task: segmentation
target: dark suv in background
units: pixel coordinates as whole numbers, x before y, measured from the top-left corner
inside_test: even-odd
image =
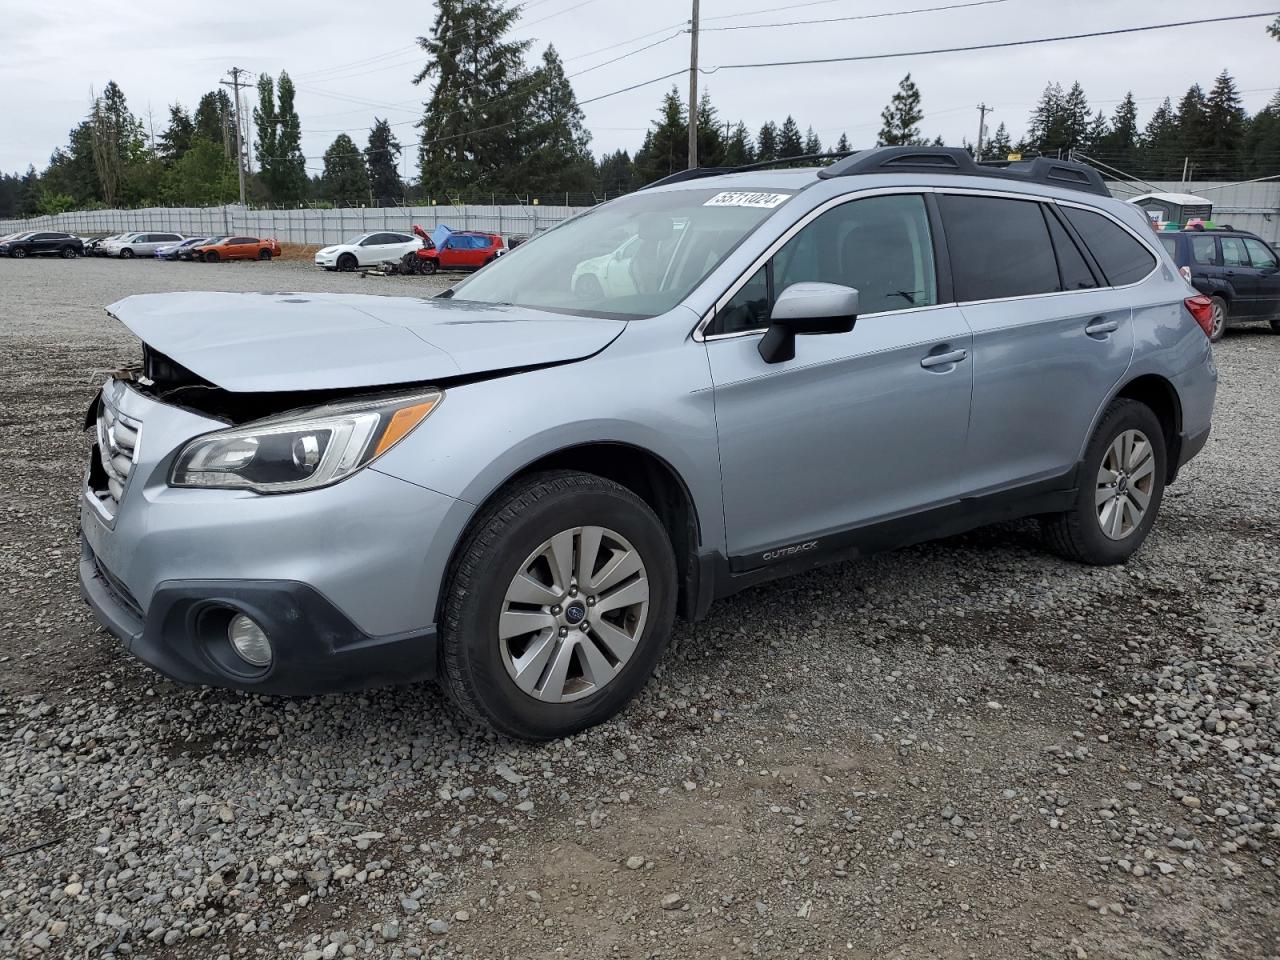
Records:
[[[33,232],[21,235],[0,244],[0,256],[5,255],[15,258],[21,258],[31,255],[58,255],[66,259],[74,258],[83,254],[83,240],[65,233],[51,232]]]
[[[1187,230],[1159,235],[1160,240],[1177,264],[1180,270],[1198,291],[1210,297],[1213,303],[1213,320],[1212,341],[1220,339],[1228,325],[1245,321],[1269,321],[1273,331],[1280,333],[1280,258],[1268,243],[1251,233],[1226,228],[1211,230]]]

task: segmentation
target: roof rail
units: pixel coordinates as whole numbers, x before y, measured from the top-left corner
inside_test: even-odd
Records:
[[[770,160],[735,166],[699,167],[678,171],[646,185],[643,189],[725,174],[747,172],[809,161],[832,159],[837,160],[850,157],[852,152],[830,152],[778,158]]]
[[[940,147],[893,146],[875,148],[858,152],[820,171],[817,175],[823,179],[865,174],[909,172],[998,178],[1078,190],[1109,197],[1110,193],[1097,170],[1082,163],[1043,157],[1014,161],[975,161],[964,148]]]

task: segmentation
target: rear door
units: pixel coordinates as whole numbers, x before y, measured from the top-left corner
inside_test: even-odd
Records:
[[[1230,310],[1232,319],[1252,319],[1263,315],[1264,307],[1261,296],[1261,271],[1253,266],[1243,236],[1220,236],[1219,241],[1224,277],[1227,285],[1234,293]]]
[[[1280,266],[1276,252],[1263,241],[1253,238],[1244,238],[1243,242],[1250,258],[1250,264],[1256,275],[1251,279],[1256,286],[1257,308],[1257,316],[1265,318],[1272,318],[1280,316]]]
[[[1042,482],[1066,485],[1098,407],[1130,365],[1134,342],[1130,308],[1118,305],[1053,204],[1030,199],[950,192],[939,196],[957,299],[973,332],[973,411],[964,467],[978,494]],[[1148,250],[1152,270],[1157,261]]]
[[[918,193],[843,199],[804,225],[763,265],[728,290],[704,336],[712,375],[722,471],[724,518],[732,565],[737,571],[763,566],[802,552],[817,552],[857,543],[869,525],[955,502],[967,484],[961,469],[968,426],[971,388],[970,335],[963,317],[939,282],[935,247],[925,198]],[[793,360],[766,364],[758,349],[774,301],[789,285],[805,281],[833,282],[859,289],[861,311],[850,333],[797,336]]]

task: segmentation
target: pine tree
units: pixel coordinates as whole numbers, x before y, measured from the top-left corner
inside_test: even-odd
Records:
[[[979,159],[1005,160],[1013,150],[1009,134],[1006,126],[1002,121],[997,127],[994,133],[983,145],[983,156]]]
[[[1177,108],[1178,149],[1184,159],[1190,161],[1190,165],[1198,172],[1203,165],[1209,133],[1208,125],[1207,104],[1203,91],[1199,84],[1193,84],[1180,101]]]
[[[601,191],[606,198],[633,191],[638,184],[635,167],[627,150],[618,150],[602,157],[599,163],[598,171]]]
[[[851,148],[846,134],[842,132],[834,150],[834,152],[845,153],[849,152]]]
[[[1240,154],[1245,140],[1248,117],[1241,105],[1241,99],[1235,83],[1225,68],[1218,76],[1205,104],[1206,137],[1203,152],[1204,164],[1201,169],[1201,179],[1228,179],[1238,174],[1242,166]]]
[[[804,154],[809,155],[821,154],[823,150],[820,138],[819,138],[810,125],[806,131],[803,147]]]
[[[918,125],[923,116],[919,89],[908,73],[900,82],[898,89],[882,112],[882,128],[878,136],[877,145],[884,146],[918,144],[922,142]]]
[[[647,132],[642,146],[635,156],[636,173],[640,183],[646,184],[688,167],[688,150],[687,114],[678,90],[674,86],[664,97],[659,117]]]
[[[777,125],[772,121],[768,121],[761,127],[757,139],[757,161],[764,162],[776,160],[779,155],[779,135]]]
[[[789,158],[804,155],[804,146],[798,125],[792,116],[788,115],[779,131],[778,146],[778,158]]]
[[[710,98],[709,91],[704,90],[699,99],[697,121],[698,165],[704,167],[725,165],[725,132]]]
[[[1271,24],[1267,28],[1268,33],[1275,39],[1280,40],[1280,17],[1276,17],[1278,18]]]
[[[749,132],[744,123],[740,122],[732,129],[726,145],[724,161],[727,166],[739,166],[749,164],[756,160],[754,145]]]
[[[115,206],[124,199],[125,173],[128,167],[142,159],[144,148],[142,125],[129,109],[123,91],[114,81],[109,81],[100,96],[94,99],[90,117],[92,155],[103,202],[108,206]]]
[[[1061,134],[1061,142],[1056,145],[1061,152],[1065,157],[1073,150],[1082,148],[1089,142],[1090,126],[1090,110],[1086,96],[1079,82],[1074,82],[1063,101],[1063,126]]]
[[[161,180],[160,198],[165,203],[177,206],[207,206],[228,203],[238,198],[238,174],[233,160],[224,153],[221,140],[213,141],[197,135],[182,156],[166,171]]]
[[[375,118],[375,122],[369,133],[367,147],[363,150],[371,192],[375,202],[398,200],[404,196],[404,186],[398,172],[398,161],[402,148],[395,137],[388,120]]]
[[[195,133],[195,124],[180,104],[175,103],[169,107],[169,125],[160,137],[160,152],[164,159],[171,162],[179,160],[191,146]]]
[[[1103,144],[1109,135],[1110,129],[1108,122],[1102,110],[1100,108],[1090,121],[1082,144],[1080,148],[1087,152],[1094,150],[1096,146]]]
[[[1137,122],[1137,105],[1130,91],[1117,106],[1105,136],[1091,146],[1092,151],[1099,159],[1123,172],[1131,175],[1135,173],[1137,144],[1139,137],[1139,130]]]
[[[23,217],[31,217],[38,214],[41,194],[41,185],[40,178],[33,165],[29,165],[28,169],[22,180],[19,198],[19,215]]]
[[[521,11],[520,6],[503,7],[498,0],[439,0],[431,35],[417,39],[428,60],[413,82],[420,84],[429,78],[435,80],[431,96],[425,106],[419,152],[422,188],[428,196],[446,196],[468,188],[489,191],[525,188],[512,161],[527,147],[527,118],[536,84],[529,83],[523,57],[531,42],[506,39]]]
[[[234,125],[236,121],[234,108],[229,95],[224,89],[208,92],[201,98],[193,117],[196,136],[222,146],[226,157],[230,158],[234,157],[235,146]]]
[[[1153,179],[1178,179],[1182,172],[1182,155],[1178,119],[1170,98],[1166,98],[1153,114],[1144,130],[1140,141],[1142,162],[1134,173],[1138,176]]]
[[[300,141],[300,121],[294,105],[295,89],[287,73],[282,71],[273,93],[273,79],[267,74],[260,75],[258,85],[259,103],[253,114],[257,134],[255,150],[259,163],[260,177],[272,202],[284,204],[295,204],[304,200],[308,190],[308,181]]]
[[[335,204],[350,206],[367,203],[370,199],[370,183],[363,156],[354,141],[345,133],[339,133],[325,153],[324,158],[323,187],[326,198]]]
[[[1277,91],[1267,106],[1252,118],[1242,150],[1243,173],[1248,177],[1263,176],[1274,172],[1280,162],[1280,91]]]
[[[1039,154],[1056,154],[1063,130],[1064,96],[1060,83],[1052,82],[1047,85],[1029,121],[1024,143],[1028,151]]]

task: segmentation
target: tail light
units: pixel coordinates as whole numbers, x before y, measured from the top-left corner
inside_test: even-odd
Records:
[[[1213,306],[1212,301],[1208,296],[1199,295],[1185,299],[1184,303],[1188,311],[1207,336],[1211,336],[1213,331]]]
[[[1183,278],[1189,283],[1192,281],[1192,275],[1190,266],[1179,266],[1178,271]]]

